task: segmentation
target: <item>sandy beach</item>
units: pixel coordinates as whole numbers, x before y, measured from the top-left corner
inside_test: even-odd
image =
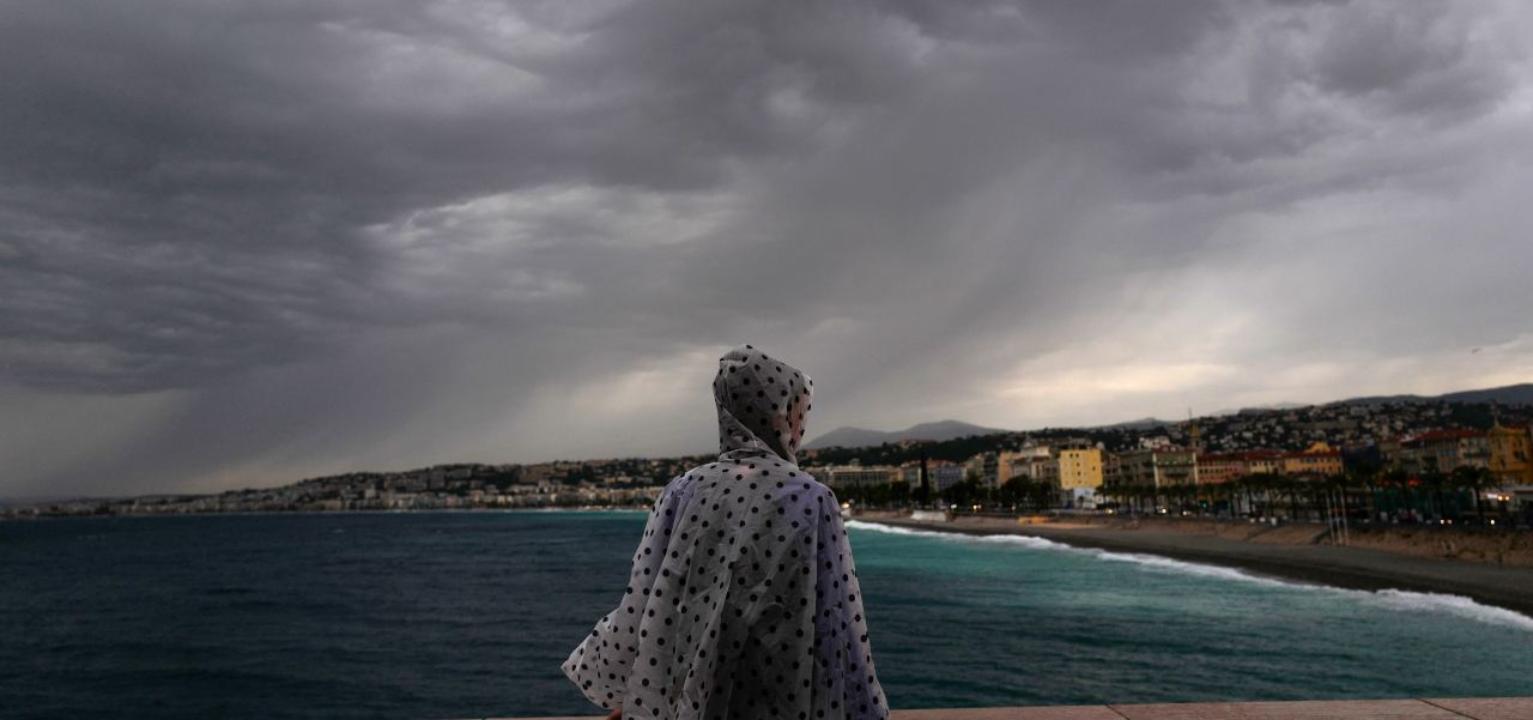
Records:
[[[1459,595],[1533,616],[1533,568],[1429,557],[1362,547],[1348,547],[1310,543],[1299,534],[1313,535],[1313,529],[1294,525],[1287,536],[1268,537],[1263,541],[1239,539],[1203,532],[1189,532],[1167,524],[1147,523],[1136,525],[1054,522],[1026,524],[1015,519],[992,517],[959,517],[949,521],[916,521],[901,513],[868,512],[857,515],[854,520],[933,531],[977,535],[1009,534],[1038,537],[1075,546],[1122,552],[1146,553],[1195,562],[1233,567],[1272,577],[1364,590],[1394,589]]]

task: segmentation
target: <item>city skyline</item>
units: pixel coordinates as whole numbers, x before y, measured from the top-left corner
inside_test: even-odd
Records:
[[[1500,431],[1526,439],[1533,430],[1533,403],[1523,402],[1533,384],[1426,397],[1359,397],[1313,405],[1245,409],[1169,422],[1131,422],[1089,427],[1063,427],[1008,430],[968,426],[976,432],[940,438],[929,437],[801,449],[800,464],[832,487],[839,486],[834,471],[848,467],[883,472],[908,467],[931,454],[933,469],[956,466],[963,474],[940,476],[939,490],[972,473],[988,473],[994,486],[1013,474],[1009,462],[1020,462],[1015,474],[1052,481],[1065,490],[1073,485],[1098,486],[1110,473],[1104,464],[1090,471],[1098,480],[1083,483],[1083,467],[1077,467],[1073,481],[1067,468],[1039,475],[1032,448],[1074,449],[1095,448],[1111,456],[1127,452],[1164,451],[1186,453],[1200,469],[1206,461],[1220,465],[1212,471],[1193,470],[1192,483],[1222,482],[1253,458],[1274,464],[1274,472],[1302,471],[1302,466],[1284,469],[1282,457],[1306,457],[1322,445],[1338,464],[1321,474],[1337,474],[1343,449],[1359,457],[1398,452],[1398,445],[1437,436],[1458,437],[1467,434],[1483,439]],[[519,502],[542,502],[541,492],[567,496],[577,484],[584,493],[618,484],[621,497],[634,498],[633,487],[655,489],[682,469],[714,458],[715,450],[667,456],[614,456],[553,459],[539,462],[509,463],[480,458],[401,469],[357,468],[321,477],[273,479],[239,489],[247,510],[294,504],[293,491],[308,496],[308,487],[403,482],[427,491],[426,478],[451,479],[518,488]],[[1517,461],[1516,477],[1502,478],[1506,491],[1522,499],[1533,487],[1525,459]],[[509,501],[492,493],[470,505],[444,505],[424,492],[419,508],[494,506]],[[74,497],[1,498],[23,508]],[[219,498],[192,493],[197,511],[219,507]],[[82,496],[70,512],[90,512],[97,497]],[[359,508],[318,506],[331,509],[379,509],[376,494]],[[392,509],[410,508],[416,501],[413,496],[396,502]],[[125,496],[159,498],[178,493],[151,492]],[[465,486],[448,496],[466,501]],[[891,465],[890,454],[907,458]],[[1501,446],[1501,454],[1519,451]],[[991,448],[971,454],[975,447]]]
[[[715,427],[708,382],[727,348],[750,342],[800,367],[817,381],[811,435],[844,425],[902,426],[949,416],[996,428],[1089,425],[1208,409],[1506,385],[1532,380],[1533,206],[1533,11],[1526,3],[1220,2],[1082,4],[1047,2],[796,4],[394,2],[212,5],[184,0],[148,0],[129,9],[110,3],[20,3],[0,22],[0,61],[28,70],[0,87],[0,497],[205,492],[368,467],[407,467],[462,460],[682,454],[706,449]]]

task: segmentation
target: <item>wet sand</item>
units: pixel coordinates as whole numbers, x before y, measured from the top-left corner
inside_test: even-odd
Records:
[[[1272,577],[1363,590],[1393,589],[1458,595],[1533,616],[1533,569],[1413,556],[1363,548],[1328,545],[1263,543],[1153,527],[1132,529],[1107,525],[1059,523],[1022,524],[1012,518],[964,517],[949,521],[918,521],[891,513],[866,513],[852,519],[893,526],[970,535],[1006,534],[1038,537],[1075,546],[1121,552],[1153,554],[1193,562],[1233,567]]]

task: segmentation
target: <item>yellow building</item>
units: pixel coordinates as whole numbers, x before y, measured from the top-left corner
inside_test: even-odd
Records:
[[[1017,461],[1025,457],[1022,453],[1009,451],[1000,451],[997,456],[995,476],[993,482],[993,487],[999,488],[1021,473]]]
[[[1276,451],[1266,450],[1259,450],[1246,453],[1246,473],[1251,475],[1262,474],[1279,474],[1283,471],[1284,463],[1282,454]]]
[[[1060,487],[1065,489],[1076,488],[1100,488],[1103,483],[1103,457],[1101,449],[1066,449],[1060,451],[1058,459]]]
[[[1293,475],[1322,476],[1340,475],[1344,470],[1340,451],[1332,448],[1324,442],[1316,442],[1303,452],[1286,454],[1282,458],[1282,470],[1284,474]]]
[[[1533,441],[1527,428],[1517,429],[1504,427],[1497,422],[1487,433],[1490,452],[1489,468],[1498,481],[1504,485],[1533,485]]]

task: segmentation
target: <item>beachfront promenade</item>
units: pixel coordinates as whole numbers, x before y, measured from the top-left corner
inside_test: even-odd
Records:
[[[892,720],[1463,720],[1533,720],[1533,697],[1514,698],[1409,699],[1225,703],[1185,703],[896,710],[892,714]],[[506,719],[501,720],[588,720],[605,716],[579,716]]]

